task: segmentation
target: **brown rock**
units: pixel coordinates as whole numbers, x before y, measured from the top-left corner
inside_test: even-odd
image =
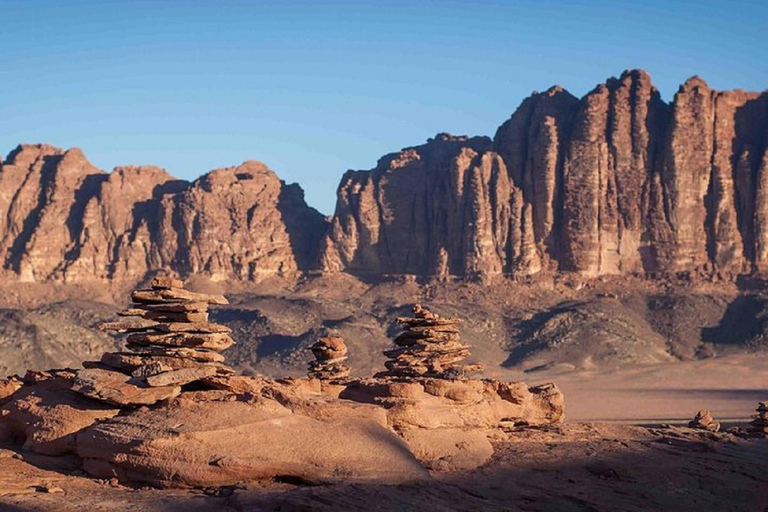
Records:
[[[100,369],[85,369],[77,372],[77,376],[72,385],[73,390],[87,397],[120,406],[145,405],[150,405],[160,401],[175,397],[181,392],[181,388],[176,386],[151,387],[140,381],[121,373]]]
[[[128,320],[116,322],[107,322],[99,325],[99,329],[103,331],[114,331],[119,333],[132,332],[137,332],[155,329],[159,329],[160,323],[152,320],[146,320],[143,319],[139,320]]]
[[[75,435],[81,430],[97,422],[114,416],[119,413],[118,409],[90,400],[70,390],[68,381],[54,378],[26,386],[14,394],[12,398],[0,411],[0,423],[24,441],[23,449],[47,455],[61,455],[75,451]]]
[[[24,385],[21,379],[17,377],[11,377],[7,379],[0,379],[0,407],[9,401],[10,401],[14,393]]]
[[[218,353],[210,350],[200,350],[192,348],[169,346],[144,345],[129,343],[125,347],[133,352],[140,355],[150,355],[164,357],[171,357],[179,359],[189,359],[202,362],[225,362],[225,357]]]
[[[171,323],[160,323],[155,328],[159,331],[169,333],[230,333],[231,329],[225,326],[213,323],[177,322]]]
[[[154,311],[149,311],[137,308],[133,308],[118,313],[119,316],[135,316],[159,322],[183,322],[208,323],[208,313],[200,311],[184,312]]]
[[[128,353],[104,353],[101,360],[104,365],[126,372],[132,372],[144,366],[157,364],[169,370],[174,370],[186,368],[197,368],[208,365],[223,370],[229,368],[217,361],[203,361],[197,360],[189,356],[181,357],[170,355],[159,355]],[[223,355],[218,361],[223,361]]]
[[[399,432],[411,451],[422,464],[429,469],[439,471],[457,471],[474,469],[488,461],[493,454],[494,450],[485,432],[474,429],[450,428],[442,428],[434,430],[417,428],[411,428]]]
[[[234,485],[278,476],[298,478],[310,482],[325,482],[329,481],[399,483],[425,479],[429,477],[400,439],[382,426],[365,419],[321,421],[294,414],[273,400],[262,399],[251,403],[220,401],[197,403],[187,400],[177,400],[160,415],[148,409],[141,409],[90,428],[77,437],[78,454],[83,458],[85,470],[98,479],[116,477],[124,482],[138,482],[167,487],[198,486],[202,487]]]
[[[687,424],[691,428],[695,428],[713,431],[714,432],[718,432],[720,429],[720,423],[715,421],[711,414],[709,410],[699,410],[696,414],[692,421]]]
[[[307,206],[297,185],[285,185],[269,169],[257,162],[248,162],[239,167],[214,171],[192,183],[176,180],[159,167],[120,166],[108,175],[90,164],[79,149],[63,150],[48,145],[21,145],[0,165],[0,210],[0,257],[19,280],[81,282],[115,280],[140,281],[150,271],[194,272],[219,279],[253,280],[306,268],[316,257],[318,239],[325,232],[326,222],[321,214]],[[154,282],[165,288],[179,284],[176,279],[160,277]],[[220,239],[225,232],[228,240]]]
[[[150,287],[153,289],[161,289],[180,288],[184,288],[184,283],[182,280],[170,277],[164,276],[159,276],[154,278],[150,282]]]
[[[154,387],[179,386],[218,374],[218,368],[211,366],[202,366],[197,368],[186,368],[154,374],[145,378],[148,385]]]
[[[157,303],[192,302],[204,302],[210,304],[227,305],[229,303],[223,295],[212,295],[193,292],[179,288],[168,288],[170,289],[148,290],[136,290],[131,295],[132,300],[137,303],[148,303],[152,304]]]
[[[134,307],[143,311],[173,313],[184,313],[207,312],[208,308],[208,303],[199,301],[187,301],[185,302],[173,302],[153,304],[143,303],[134,305]]]
[[[173,347],[181,347],[222,351],[233,345],[234,341],[226,333],[174,333],[156,334],[134,333],[127,337],[128,344],[143,345],[161,345]]]

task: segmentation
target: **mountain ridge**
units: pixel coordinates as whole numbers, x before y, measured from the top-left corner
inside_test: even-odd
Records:
[[[5,279],[29,282],[139,281],[158,271],[210,277],[214,281],[258,282],[273,275],[295,279],[312,272],[345,272],[364,275],[411,274],[446,279],[457,277],[486,279],[498,275],[528,276],[541,272],[574,272],[590,277],[611,274],[677,274],[731,279],[739,274],[764,271],[768,266],[768,92],[712,91],[703,79],[694,76],[681,85],[672,102],[664,103],[646,71],[629,69],[578,99],[559,85],[527,97],[491,138],[439,134],[422,144],[383,156],[372,170],[348,171],[341,177],[334,214],[329,219],[307,205],[298,184],[288,185],[258,160],[211,171],[191,182],[176,179],[155,166],[121,166],[108,173],[94,167],[77,147],[66,151],[46,144],[17,146],[0,165],[0,258]]]

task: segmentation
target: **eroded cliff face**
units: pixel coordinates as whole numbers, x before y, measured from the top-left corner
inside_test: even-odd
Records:
[[[536,272],[540,265],[533,243],[533,229],[531,207],[525,203],[522,191],[515,186],[503,159],[491,150],[491,140],[483,137],[471,138],[440,134],[425,145],[409,148],[381,159],[374,170],[366,172],[346,172],[339,188],[337,206],[329,234],[324,241],[322,265],[325,270],[348,270],[361,273],[463,275],[510,272]]]
[[[317,258],[317,246],[328,225],[322,215],[307,206],[297,185],[284,185],[271,170],[259,162],[249,161],[238,167],[215,170],[190,183],[176,179],[157,167],[118,167],[111,173],[102,172],[90,164],[79,149],[65,151],[46,145],[24,145],[18,147],[0,167],[0,256],[6,275],[30,282],[56,281],[73,282],[115,280],[136,282],[155,270],[175,271],[183,277],[192,273],[205,275],[215,280],[257,281],[267,275],[291,275],[307,269]]]
[[[544,269],[574,271],[590,276],[626,273],[719,273],[725,275],[768,268],[768,153],[768,94],[712,90],[697,76],[683,84],[671,104],[663,102],[646,72],[634,70],[607,81],[579,100],[558,86],[530,96],[498,130],[493,141],[442,134],[425,144],[386,157],[372,171],[347,172],[339,185],[337,209],[322,249],[322,268],[358,272],[456,275],[531,274]]]
[[[698,76],[683,84],[670,104],[663,101],[647,73],[635,69],[603,83],[579,100],[559,86],[527,98],[492,138],[439,135],[424,144],[383,157],[372,171],[347,171],[339,185],[336,211],[330,222],[305,204],[300,187],[283,183],[259,161],[214,171],[191,183],[177,180],[158,167],[119,167],[109,174],[94,168],[77,148],[67,151],[45,145],[19,146],[0,167],[0,260],[5,277],[27,281],[136,281],[156,270],[205,275],[215,280],[258,281],[267,276],[295,275],[308,270],[370,274],[484,277],[503,274],[528,275],[545,270],[578,272],[584,275],[681,273],[732,277],[740,273],[768,270],[768,92],[714,91]]]

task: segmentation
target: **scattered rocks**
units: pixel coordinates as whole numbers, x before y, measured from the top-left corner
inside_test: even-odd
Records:
[[[720,423],[714,420],[709,410],[699,410],[691,422],[687,423],[690,428],[694,428],[717,432],[720,430]]]
[[[750,427],[747,428],[747,431],[751,437],[757,437],[764,438],[768,437],[768,407],[765,402],[759,402],[758,406],[756,410],[757,414],[753,416],[753,419],[750,423]]]
[[[414,318],[398,318],[397,322],[405,325],[405,330],[394,340],[398,348],[383,352],[390,360],[385,363],[387,371],[378,373],[377,377],[393,376],[398,377],[423,377],[453,379],[464,378],[468,373],[482,371],[482,364],[468,365],[458,364],[470,355],[469,346],[461,343],[458,325],[462,320],[441,317],[417,304],[412,307]]]
[[[339,336],[326,336],[320,338],[310,348],[316,359],[309,364],[308,375],[311,378],[317,378],[323,380],[336,380],[345,378],[349,376],[351,369],[346,363],[348,350],[343,338]]]

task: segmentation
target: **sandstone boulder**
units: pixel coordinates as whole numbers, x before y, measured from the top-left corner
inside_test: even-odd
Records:
[[[47,455],[60,455],[75,451],[75,435],[81,430],[92,425],[98,421],[110,418],[119,413],[119,409],[91,400],[69,389],[70,382],[62,379],[52,379],[25,386],[14,395],[11,401],[0,410],[0,424],[3,424],[6,436],[10,436],[23,441],[23,449]]]
[[[452,471],[473,469],[489,461],[494,451],[492,445],[484,431],[475,429],[453,428],[442,428],[436,431],[418,428],[410,428],[399,432],[413,454],[429,469],[439,471]]]
[[[78,453],[84,460],[84,469],[96,478],[111,478],[160,486],[222,486],[273,478],[290,478],[308,482],[356,481],[397,483],[425,479],[427,474],[410,452],[404,442],[384,427],[365,419],[321,421],[297,415],[273,400],[263,399],[249,403],[224,401],[195,402],[181,398],[161,409],[141,409],[94,426],[80,433],[77,439]]]
[[[14,377],[6,379],[0,379],[0,407],[9,401],[10,401],[12,396],[17,390],[21,388],[23,384],[20,378]]]
[[[120,406],[148,405],[177,396],[181,391],[180,387],[172,385],[157,387],[152,387],[141,381],[123,373],[101,369],[93,368],[78,371],[72,385],[73,390],[85,396],[108,403]]]

